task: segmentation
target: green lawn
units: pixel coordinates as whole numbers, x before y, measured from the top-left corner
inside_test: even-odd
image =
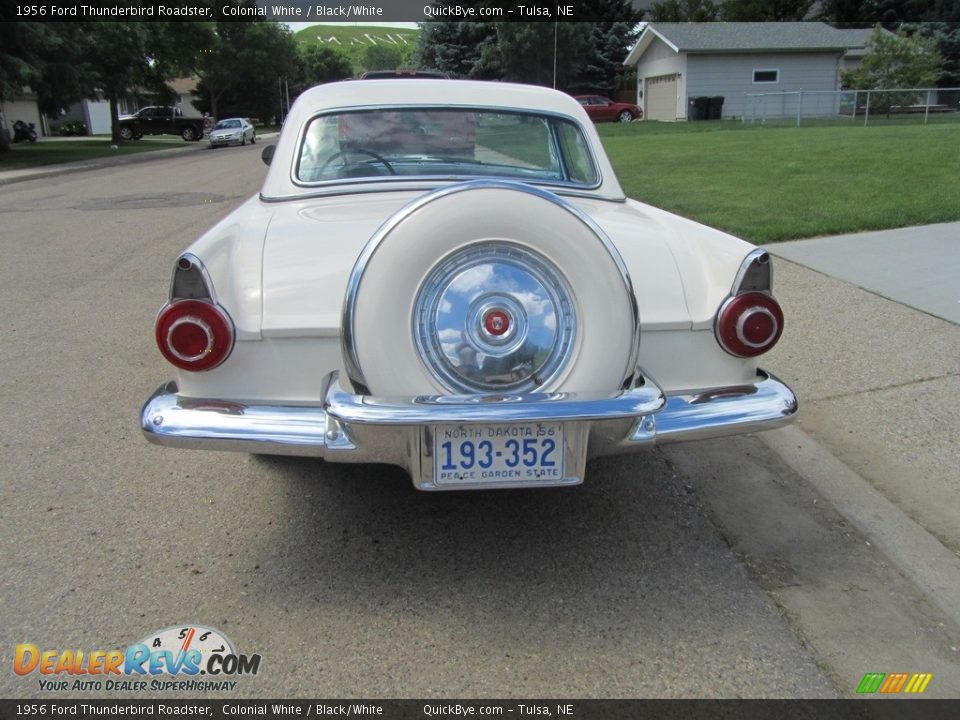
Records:
[[[180,147],[188,144],[178,137],[169,138],[145,138],[138,141],[121,143],[113,150],[110,139],[72,140],[52,138],[44,139],[36,143],[23,143],[12,145],[10,153],[0,154],[0,171],[38,167],[45,165],[92,160],[102,158]]]
[[[960,220],[960,122],[919,125],[777,128],[725,123],[660,123],[606,124],[597,128],[627,195],[729,232],[756,243],[833,234]]]

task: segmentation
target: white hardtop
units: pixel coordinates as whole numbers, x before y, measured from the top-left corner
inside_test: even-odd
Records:
[[[316,86],[302,93],[293,105],[284,123],[270,167],[261,192],[262,198],[270,200],[301,197],[317,193],[317,188],[298,185],[293,180],[293,167],[306,126],[312,118],[321,113],[351,109],[414,106],[454,108],[458,107],[512,110],[525,110],[564,116],[580,126],[594,156],[602,181],[599,187],[586,193],[594,197],[621,201],[624,196],[591,120],[577,100],[562,92],[541,86],[508,83],[459,80],[407,78],[403,79],[372,79],[329,83]],[[404,181],[385,179],[383,185],[396,185]],[[350,192],[348,183],[339,192]]]

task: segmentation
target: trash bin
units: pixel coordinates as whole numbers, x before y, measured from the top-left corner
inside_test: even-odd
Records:
[[[708,120],[719,120],[722,116],[722,109],[724,101],[724,96],[714,96],[709,98]]]
[[[689,98],[688,103],[688,120],[693,121],[706,120],[708,115],[709,105],[709,97],[703,96]]]

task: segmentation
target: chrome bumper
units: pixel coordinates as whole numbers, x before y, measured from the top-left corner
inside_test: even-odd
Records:
[[[419,489],[440,489],[433,481],[430,455],[432,426],[442,424],[537,422],[563,422],[567,444],[567,477],[557,484],[581,483],[585,462],[590,457],[648,449],[658,443],[702,439],[768,429],[789,423],[798,409],[794,392],[773,376],[759,370],[754,383],[713,389],[687,394],[666,395],[649,378],[636,388],[611,395],[588,395],[573,393],[546,393],[511,396],[425,396],[413,398],[382,398],[350,394],[342,388],[336,372],[325,378],[322,405],[278,406],[181,397],[174,382],[161,386],[146,403],[141,413],[141,427],[147,439],[155,444],[173,447],[321,457],[334,462],[372,462],[396,464],[407,469]]]

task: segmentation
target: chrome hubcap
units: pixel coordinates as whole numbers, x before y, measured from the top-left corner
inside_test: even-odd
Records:
[[[543,257],[524,247],[504,242],[485,242],[454,253],[443,260],[429,273],[417,297],[414,310],[413,329],[420,354],[431,373],[451,392],[465,393],[537,390],[558,376],[566,366],[572,354],[576,332],[576,314],[571,292],[559,271]]]

